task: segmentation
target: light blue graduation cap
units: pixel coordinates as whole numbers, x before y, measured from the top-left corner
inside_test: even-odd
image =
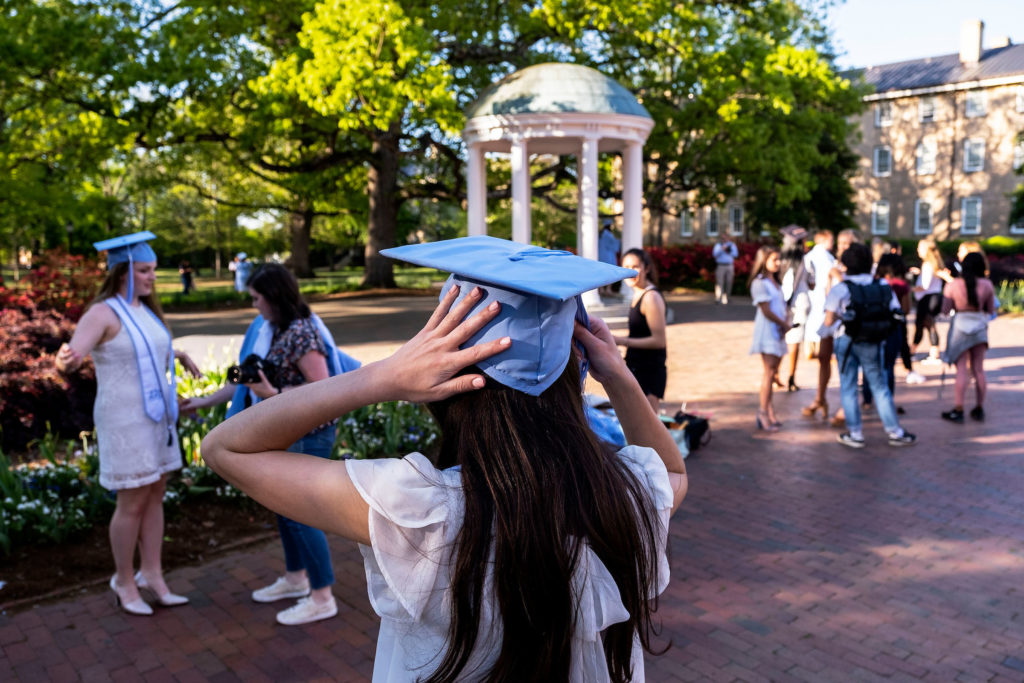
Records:
[[[485,293],[469,315],[481,311],[493,301],[501,303],[501,311],[493,320],[466,343],[465,347],[507,336],[513,340],[510,348],[477,364],[485,374],[504,385],[534,396],[541,394],[560,376],[570,355],[574,320],[587,324],[586,312],[579,294],[636,275],[636,271],[576,256],[569,252],[547,249],[487,236],[475,236],[444,241],[404,246],[381,250],[388,257],[452,273],[441,292],[442,300],[452,286],[460,285],[459,301],[479,285]]]
[[[107,250],[107,260],[108,268],[120,263],[129,262],[129,276],[127,280],[127,301],[131,301],[133,297],[133,278],[131,274],[133,262],[155,262],[157,258],[156,254],[147,241],[157,238],[152,232],[144,231],[121,236],[93,243],[94,248],[101,252]]]

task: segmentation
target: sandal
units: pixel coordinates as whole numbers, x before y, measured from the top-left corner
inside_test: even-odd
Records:
[[[812,404],[802,409],[801,412],[803,416],[813,418],[818,411],[821,411],[823,420],[828,414],[828,405],[826,401],[821,401],[816,399]]]

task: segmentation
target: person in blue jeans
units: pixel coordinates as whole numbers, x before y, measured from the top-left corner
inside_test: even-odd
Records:
[[[841,325],[835,340],[835,355],[840,369],[840,394],[847,430],[838,437],[839,443],[852,448],[865,447],[858,394],[858,371],[863,370],[864,379],[869,385],[890,446],[910,446],[916,442],[916,437],[901,428],[885,374],[882,343],[854,341]],[[870,250],[866,245],[854,243],[843,253],[841,260],[846,270],[844,280],[833,287],[825,299],[825,324],[830,325],[843,319],[851,300],[849,285],[870,285],[874,279],[871,273],[872,260]],[[899,303],[893,295],[890,308],[899,309]]]
[[[189,411],[231,401],[228,417],[232,417],[250,405],[309,383],[319,381],[358,367],[358,363],[339,352],[329,331],[301,298],[297,281],[292,273],[279,264],[266,264],[254,273],[246,284],[259,315],[251,324],[243,342],[240,360],[253,354],[263,359],[273,370],[266,373],[259,371],[260,381],[237,386],[226,385],[210,396],[187,399],[181,410]],[[277,621],[284,625],[297,625],[329,618],[337,615],[337,605],[331,590],[335,580],[328,544],[323,531],[278,515],[277,520],[285,557],[286,573],[271,584],[252,592],[253,601],[265,603],[291,598],[301,598],[296,605],[277,614]],[[329,459],[336,432],[336,420],[316,427],[292,444],[288,451]]]

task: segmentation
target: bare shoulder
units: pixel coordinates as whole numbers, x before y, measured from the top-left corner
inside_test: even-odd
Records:
[[[115,337],[120,328],[120,321],[113,309],[103,301],[92,304],[79,321],[78,325],[79,329],[85,328],[99,335],[99,344]]]

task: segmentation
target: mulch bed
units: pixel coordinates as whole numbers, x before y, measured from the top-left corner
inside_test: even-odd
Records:
[[[7,582],[0,591],[0,611],[8,612],[26,609],[39,602],[63,598],[95,585],[105,585],[114,571],[106,525],[98,525],[68,544],[16,547],[8,558],[0,555],[0,581]],[[163,563],[165,572],[177,567],[203,563],[214,556],[246,545],[276,537],[277,529],[274,514],[257,505],[198,498],[185,501],[178,510],[167,514],[163,552]]]

